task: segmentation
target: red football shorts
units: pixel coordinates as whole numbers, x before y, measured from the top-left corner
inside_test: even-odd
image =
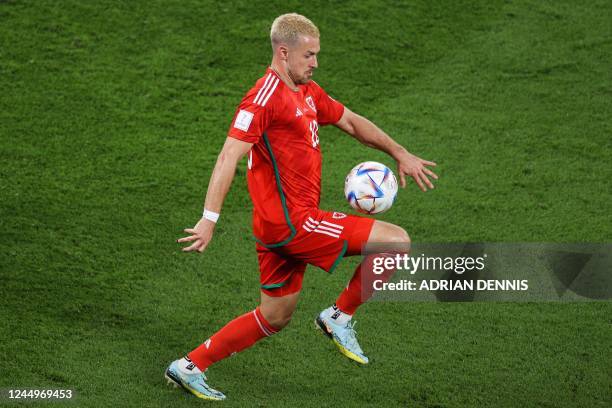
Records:
[[[269,249],[257,243],[257,250],[260,272],[261,290],[268,295],[277,297],[295,293],[301,290],[304,273],[308,263],[331,273],[343,257],[360,254],[363,245],[367,243],[374,219],[334,212],[314,209],[306,215],[300,225],[295,225],[297,232],[293,239],[285,246]]]

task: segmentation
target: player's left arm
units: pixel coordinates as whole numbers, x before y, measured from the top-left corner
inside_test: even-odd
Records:
[[[436,163],[422,159],[414,155],[409,152],[368,119],[349,110],[348,108],[344,107],[344,111],[339,121],[333,124],[337,127],[353,137],[365,145],[382,151],[390,155],[397,163],[397,169],[402,188],[406,186],[405,174],[411,176],[419,186],[422,191],[426,191],[427,187],[433,190],[434,186],[429,178],[438,179],[438,176],[426,166],[436,166]]]

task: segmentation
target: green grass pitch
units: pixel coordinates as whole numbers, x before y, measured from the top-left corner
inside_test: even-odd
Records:
[[[275,16],[293,10],[309,16],[322,30],[322,49],[315,78],[334,97],[375,122],[415,154],[438,162],[436,190],[423,194],[411,183],[383,219],[403,226],[416,242],[607,242],[612,238],[612,4],[608,1],[311,1],[224,2],[200,1],[0,1],[0,388],[48,387],[76,389],[75,407],[200,406],[200,400],[165,386],[162,373],[168,363],[199,344],[230,319],[257,306],[258,273],[250,225],[250,205],[245,182],[245,163],[241,164],[212,243],[204,255],[182,254],[174,240],[199,217],[208,179],[237,103],[270,62],[269,27]],[[370,303],[356,316],[361,343],[373,363],[359,368],[343,358],[313,327],[313,316],[332,302],[349,278],[358,259],[346,259],[331,277],[316,268],[308,269],[300,305],[290,326],[278,335],[211,368],[211,383],[227,394],[226,406],[347,406],[368,405],[426,407],[608,407],[612,405],[612,307],[610,302],[518,304],[498,303]],[[320,131],[324,159],[322,208],[349,210],[342,196],[343,177],[358,161],[377,160],[393,165],[383,154],[366,148],[330,126]]]

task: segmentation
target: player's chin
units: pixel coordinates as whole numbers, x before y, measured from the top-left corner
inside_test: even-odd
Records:
[[[312,73],[307,73],[301,78],[300,83],[302,84],[306,84],[310,82],[312,78]]]

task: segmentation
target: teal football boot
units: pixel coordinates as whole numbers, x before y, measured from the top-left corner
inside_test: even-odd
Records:
[[[203,373],[195,374],[188,374],[183,372],[179,369],[178,360],[172,362],[165,372],[165,377],[169,384],[174,384],[175,388],[179,386],[196,396],[206,400],[223,400],[226,398],[224,394],[210,387],[206,382],[207,378]]]
[[[328,337],[332,340],[342,354],[350,359],[362,364],[368,364],[369,360],[364,354],[356,338],[355,323],[350,321],[343,325],[336,323],[332,318],[327,316],[324,312],[322,312],[315,320],[315,326],[319,329]]]

